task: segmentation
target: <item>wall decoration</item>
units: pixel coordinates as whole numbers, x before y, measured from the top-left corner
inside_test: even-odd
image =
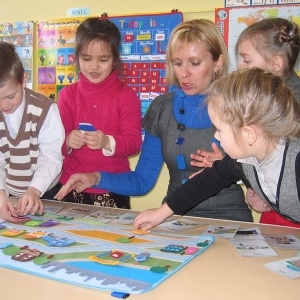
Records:
[[[32,89],[33,83],[33,52],[34,40],[33,36],[34,30],[34,22],[14,22],[12,23],[0,23],[0,41],[8,42],[15,45],[17,53],[20,57],[27,75],[27,87]]]

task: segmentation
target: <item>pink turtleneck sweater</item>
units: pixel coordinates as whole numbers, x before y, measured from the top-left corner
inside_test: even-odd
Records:
[[[65,87],[59,92],[58,105],[65,131],[67,137],[73,129],[78,129],[78,123],[91,123],[97,130],[101,130],[107,135],[113,136],[116,142],[115,153],[111,156],[104,156],[102,150],[91,150],[85,145],[81,149],[73,150],[69,155],[66,151],[66,144],[63,145],[62,151],[64,158],[62,175],[60,179],[60,183],[65,184],[71,175],[75,173],[80,173],[100,171],[116,173],[120,173],[130,171],[130,169],[128,157],[138,152],[142,143],[141,134],[141,115],[140,102],[135,92],[129,87],[124,84],[117,76],[117,72],[113,71],[111,75],[105,80],[98,84],[94,84],[89,81],[81,74],[79,76],[79,81]],[[106,190],[90,188],[84,191],[91,193],[100,193],[107,192]]]

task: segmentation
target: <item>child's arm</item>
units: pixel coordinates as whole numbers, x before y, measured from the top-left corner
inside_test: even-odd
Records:
[[[14,222],[18,222],[18,220],[13,217],[17,217],[17,213],[14,207],[12,200],[8,197],[6,193],[8,193],[6,190],[6,180],[5,165],[6,163],[4,157],[2,153],[0,153],[0,218],[1,218],[8,221]]]
[[[140,229],[144,231],[148,231],[151,228],[161,223],[173,214],[173,212],[166,203],[164,203],[158,208],[147,210],[142,212],[135,218],[134,225],[135,229]]]
[[[14,222],[18,222],[17,215],[18,217],[17,212],[14,207],[13,201],[7,196],[4,190],[0,190],[0,218],[1,218],[7,221]]]
[[[56,104],[52,104],[47,115],[39,133],[38,139],[39,149],[39,156],[37,160],[37,164],[30,186],[31,187],[39,191],[41,196],[48,190],[51,185],[57,181],[59,176],[61,172],[63,159],[61,151],[62,145],[64,141],[64,130]],[[29,195],[32,195],[31,191]],[[29,196],[34,198],[35,196]]]
[[[141,110],[140,101],[135,92],[130,88],[124,91],[118,102],[118,106],[114,109],[118,109],[118,128],[117,133],[113,134],[108,132],[103,131],[107,135],[111,135],[115,142],[115,147],[113,157],[122,157],[120,158],[128,157],[137,153],[140,149],[142,143],[141,128]]]

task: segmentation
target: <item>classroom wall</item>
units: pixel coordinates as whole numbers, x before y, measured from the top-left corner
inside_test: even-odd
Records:
[[[183,13],[186,20],[196,18],[208,18],[213,20],[215,7],[224,7],[224,0],[215,0],[211,1],[203,0],[162,0],[146,0],[111,0],[107,1],[101,0],[83,0],[53,0],[49,1],[41,0],[1,0],[0,9],[0,21],[3,22],[28,21],[47,20],[67,17],[66,13],[68,8],[80,8],[85,7],[90,8],[90,12],[92,16],[101,15],[104,11],[110,16],[116,16],[121,15],[151,13],[164,13],[169,12],[173,9],[177,9]]]
[[[96,1],[92,0],[87,0],[83,1],[77,0],[54,0],[50,1],[38,0],[29,0],[25,1],[15,0],[1,0],[0,15],[0,23],[22,21],[32,21],[58,19],[67,17],[67,10],[71,8],[90,8],[90,16],[99,16],[104,12],[111,16],[115,16],[135,14],[154,13],[165,13],[169,12],[174,8],[183,13],[184,20],[190,20],[196,18],[205,18],[214,21],[214,12],[215,8],[219,8],[224,6],[224,0],[216,0],[212,1],[202,0],[163,0],[153,0],[149,1],[143,0],[112,0],[108,1],[100,0]],[[161,172],[157,183],[151,192],[144,196],[131,198],[132,209],[139,210],[156,207],[160,205],[163,198],[166,194],[169,178],[167,168],[164,166]],[[130,159],[131,168],[134,169],[138,159],[138,155]]]

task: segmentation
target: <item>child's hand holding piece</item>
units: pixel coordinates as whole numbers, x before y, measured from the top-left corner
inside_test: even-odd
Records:
[[[26,215],[31,212],[31,215],[35,215],[38,211],[40,216],[41,214],[42,216],[44,208],[43,204],[40,198],[40,196],[41,192],[36,189],[37,188],[29,187],[28,189],[20,198],[17,205],[17,210],[18,214],[22,215]]]
[[[148,231],[151,228],[161,223],[166,219],[173,214],[173,212],[165,202],[161,207],[153,209],[146,210],[141,212],[135,219],[134,224],[135,229],[140,229],[144,231]]]

